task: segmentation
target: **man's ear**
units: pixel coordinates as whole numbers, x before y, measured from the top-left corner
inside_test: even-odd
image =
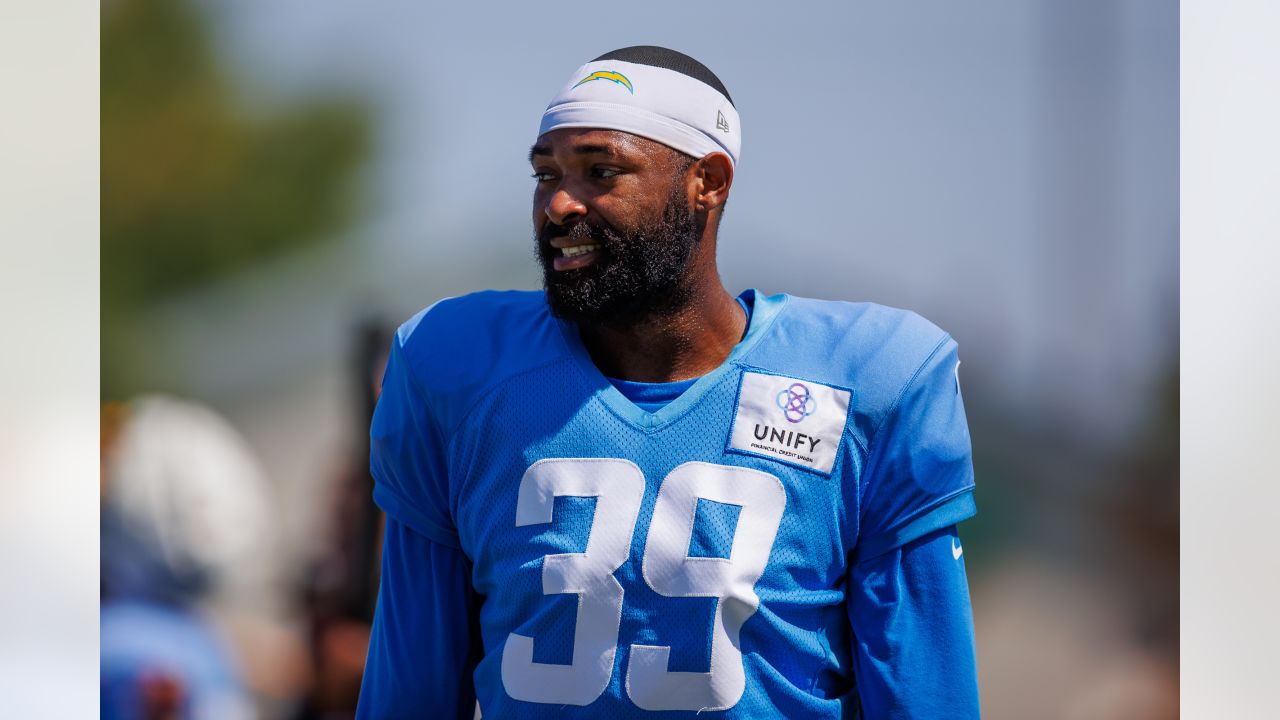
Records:
[[[711,153],[696,161],[691,169],[691,176],[694,182],[694,205],[697,212],[707,212],[722,207],[726,201],[733,180],[734,168],[728,156],[722,153]]]

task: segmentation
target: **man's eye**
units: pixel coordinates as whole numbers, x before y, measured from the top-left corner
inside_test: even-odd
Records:
[[[549,172],[535,172],[530,176],[540,183],[553,179],[553,174]]]
[[[611,178],[623,174],[623,171],[615,168],[603,167],[596,167],[591,169],[593,177],[602,178]]]

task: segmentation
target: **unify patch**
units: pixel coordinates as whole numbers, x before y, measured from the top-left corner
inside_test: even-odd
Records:
[[[737,409],[728,449],[769,457],[830,474],[847,420],[851,391],[801,379],[748,371],[743,373],[739,392]]]

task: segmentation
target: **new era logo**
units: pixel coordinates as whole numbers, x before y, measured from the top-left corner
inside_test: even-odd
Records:
[[[727,133],[730,129],[726,119],[721,111],[717,110],[717,115],[716,128]]]

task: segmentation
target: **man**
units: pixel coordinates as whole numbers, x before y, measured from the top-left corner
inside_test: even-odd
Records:
[[[740,155],[740,120],[727,90],[710,70],[686,55],[656,47],[632,47],[606,54],[580,68],[548,106],[530,156],[536,183],[532,216],[546,292],[487,292],[439,302],[407,322],[396,335],[371,433],[375,499],[388,514],[380,595],[359,712],[361,718],[471,717],[476,697],[485,717],[682,717],[889,717],[968,718],[978,716],[971,615],[956,523],[975,513],[969,439],[958,386],[955,342],[919,316],[878,306],[725,291],[716,268],[717,231]]]

